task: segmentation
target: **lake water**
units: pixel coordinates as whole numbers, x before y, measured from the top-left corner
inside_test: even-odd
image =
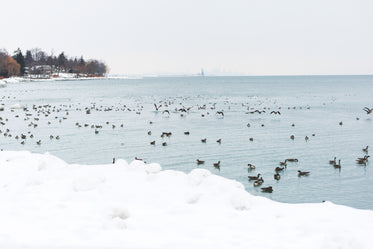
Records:
[[[27,150],[40,153],[48,152],[70,163],[89,164],[111,163],[114,157],[131,161],[136,157],[152,162],[160,163],[164,169],[172,169],[188,172],[196,168],[203,168],[222,176],[242,182],[248,192],[282,202],[294,203],[330,201],[359,208],[373,209],[373,173],[369,164],[363,166],[356,164],[356,158],[366,155],[361,149],[368,145],[373,146],[373,114],[367,115],[362,109],[366,106],[373,109],[373,76],[284,76],[280,77],[162,77],[130,79],[45,82],[33,82],[12,84],[0,89],[1,103],[6,108],[0,114],[5,124],[0,126],[0,148],[7,150]],[[264,181],[262,187],[273,186],[273,193],[263,193],[259,187],[254,187],[247,176],[262,174]],[[287,158],[298,158],[297,164],[289,162],[279,181],[274,180],[274,169]],[[341,160],[342,170],[336,169],[328,162],[335,156]],[[27,107],[28,111],[17,109],[12,111],[10,107],[18,103]],[[310,171],[310,176],[298,177],[297,170]],[[28,135],[23,146],[15,136]],[[249,173],[247,163],[255,164],[256,168]],[[161,137],[162,132],[173,132],[170,137]],[[221,160],[220,171],[212,165]],[[60,140],[50,139],[50,135],[60,135]],[[196,159],[205,160],[203,165],[196,165]],[[163,105],[157,112],[154,107],[154,103]],[[177,109],[192,107],[187,113]],[[95,129],[90,126],[101,124],[102,128]],[[261,113],[248,113],[256,110],[265,111]],[[280,110],[281,115],[269,113]],[[223,110],[224,116],[215,113]],[[207,137],[206,144],[200,141]],[[191,135],[183,135],[188,130]],[[221,139],[221,144],[217,143],[216,139]],[[162,142],[166,142],[168,146],[162,146]],[[295,136],[294,140],[290,139],[291,134]],[[4,136],[5,132],[13,137]],[[86,114],[87,108],[92,113]],[[305,141],[305,135],[310,139]]]

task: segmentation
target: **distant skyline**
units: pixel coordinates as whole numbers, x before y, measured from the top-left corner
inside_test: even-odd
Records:
[[[104,60],[110,66],[110,74],[133,75],[146,75],[199,74],[203,68],[206,75],[328,75],[373,74],[373,0],[316,0],[312,1],[282,0],[233,0],[229,1],[191,0],[128,1],[124,0],[74,0],[57,1],[35,0],[29,1],[0,1],[1,16],[4,23],[1,30],[0,47],[11,53],[19,47],[24,51],[36,47],[40,48],[49,53],[60,54],[63,50],[66,55]]]

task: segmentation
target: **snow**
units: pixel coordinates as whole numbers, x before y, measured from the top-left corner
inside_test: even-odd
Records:
[[[266,198],[254,196],[247,193],[241,183],[215,175],[205,169],[194,169],[189,174],[171,170],[163,170],[159,164],[154,163],[146,164],[138,160],[128,163],[121,159],[117,159],[115,164],[99,165],[86,165],[68,164],[62,160],[49,154],[36,154],[25,151],[1,151],[0,159],[0,248],[143,248],[287,248],[371,248],[370,235],[373,231],[373,210],[360,210],[327,202],[310,204],[290,204],[274,202]]]

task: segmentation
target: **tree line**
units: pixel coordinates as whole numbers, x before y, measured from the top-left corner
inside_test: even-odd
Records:
[[[49,54],[38,48],[34,48],[26,51],[24,55],[19,48],[11,56],[4,50],[0,50],[0,77],[22,76],[33,75],[57,75],[60,73],[72,73],[78,76],[102,76],[107,73],[107,67],[105,63],[94,59],[86,60],[81,56],[80,58],[76,57],[69,57],[63,52],[58,55]]]

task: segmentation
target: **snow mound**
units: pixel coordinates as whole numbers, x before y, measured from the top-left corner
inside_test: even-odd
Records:
[[[25,151],[1,151],[0,156],[0,248],[180,248],[329,248],[371,248],[370,235],[373,231],[373,210],[360,210],[327,202],[315,204],[288,204],[275,202],[266,198],[253,196],[246,192],[242,184],[213,174],[207,170],[196,169],[187,174],[182,172],[171,170],[163,170],[159,164],[149,164],[136,160],[129,164],[124,160],[118,159],[115,164],[101,165],[84,165],[68,164],[60,159],[48,154],[35,154]]]

